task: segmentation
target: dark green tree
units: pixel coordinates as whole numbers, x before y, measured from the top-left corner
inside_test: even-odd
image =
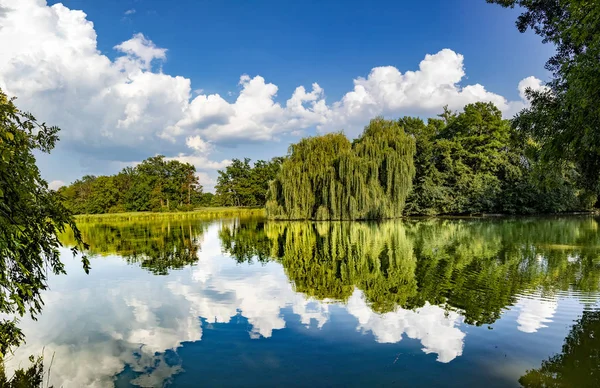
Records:
[[[543,38],[543,43],[552,43],[556,48],[556,54],[547,61],[546,68],[552,73],[552,77],[543,90],[529,90],[527,94],[531,101],[531,107],[523,110],[514,118],[514,126],[530,134],[541,144],[542,157],[546,160],[564,159],[575,162],[581,173],[580,182],[593,196],[598,194],[600,182],[600,100],[598,93],[600,86],[600,2],[591,0],[486,0],[507,7],[521,7],[523,12],[516,21],[516,25],[520,32],[530,29]]]
[[[233,159],[232,164],[219,171],[219,176],[215,187],[217,203],[222,206],[265,206],[269,184],[275,177],[278,172],[283,159],[278,157],[270,161],[258,160],[251,166],[249,157],[243,160]]]
[[[192,210],[194,206],[202,205],[207,200],[202,198],[202,187],[199,183],[194,166],[174,160],[167,160],[162,154],[147,159],[135,167],[127,167],[117,174],[110,176],[86,176],[70,185],[59,189],[65,200],[65,205],[77,214],[92,214],[134,211]]]
[[[468,105],[458,114],[445,110],[440,119],[429,119],[426,125],[421,119],[406,117],[399,120],[399,125],[415,138],[417,150],[415,157],[416,173],[412,190],[407,201],[406,214],[465,214],[488,213],[520,214],[560,212],[589,209],[592,204],[578,184],[578,172],[572,164],[560,160],[549,162],[540,158],[540,145],[527,135],[513,128],[508,120],[503,120],[500,112],[492,103],[477,103]]]
[[[34,318],[42,309],[43,304],[41,292],[47,288],[47,275],[50,270],[56,274],[65,273],[64,266],[60,259],[58,234],[68,228],[73,231],[74,239],[73,255],[85,247],[69,210],[63,205],[61,196],[56,192],[48,189],[47,182],[42,179],[32,151],[50,152],[58,139],[57,133],[60,129],[38,123],[32,115],[19,111],[13,103],[0,91],[0,285],[2,289],[0,296],[0,313],[21,316],[28,313]],[[16,320],[3,319],[0,323],[0,356],[4,356],[11,346],[18,345],[23,339],[23,335],[16,325]],[[89,271],[89,262],[85,256],[82,259],[84,271]]]

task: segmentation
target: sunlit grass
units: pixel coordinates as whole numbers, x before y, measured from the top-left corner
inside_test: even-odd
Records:
[[[115,213],[104,214],[82,215],[75,216],[77,222],[108,222],[121,221],[156,220],[195,219],[234,216],[265,216],[264,208],[248,207],[208,207],[186,212],[182,211],[168,212],[137,212]]]

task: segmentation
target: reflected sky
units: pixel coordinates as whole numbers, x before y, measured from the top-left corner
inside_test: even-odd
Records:
[[[573,321],[584,309],[583,303],[566,291],[548,296],[535,291],[515,296],[515,303],[503,309],[501,318],[493,323],[477,326],[466,324],[461,309],[427,302],[417,308],[399,307],[387,312],[375,312],[362,289],[355,287],[346,300],[317,299],[296,291],[282,264],[276,261],[239,263],[224,250],[219,235],[224,223],[214,222],[207,226],[198,243],[198,262],[158,277],[116,254],[93,258],[91,275],[84,274],[77,259],[72,259],[68,250],[63,251],[69,276],[51,276],[49,289],[44,295],[45,307],[37,322],[25,318],[20,322],[28,341],[8,361],[9,369],[26,363],[28,355],[44,352],[47,361],[53,357],[49,383],[63,387],[150,386],[192,386],[199,381],[235,385],[250,381],[263,385],[289,384],[294,385],[361,385],[371,382],[395,384],[401,382],[424,386],[442,382],[458,386],[494,377],[497,386],[514,385],[526,370],[538,367],[543,358],[559,351]]]

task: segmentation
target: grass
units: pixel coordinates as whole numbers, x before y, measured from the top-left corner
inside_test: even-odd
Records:
[[[103,222],[126,221],[131,221],[181,219],[208,218],[234,216],[264,216],[265,212],[264,208],[248,207],[207,207],[185,212],[184,211],[164,212],[132,212],[118,213],[96,214],[87,214],[74,216],[77,222]]]

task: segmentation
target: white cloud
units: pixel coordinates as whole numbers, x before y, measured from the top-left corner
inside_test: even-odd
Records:
[[[65,182],[64,182],[60,180],[54,180],[49,183],[48,186],[51,190],[58,190],[60,187],[65,186]]]
[[[61,126],[61,140],[70,150],[87,156],[129,162],[158,153],[166,154],[211,169],[223,167],[226,163],[205,159],[207,153],[186,151],[186,138],[197,136],[214,144],[243,144],[248,141],[274,141],[284,134],[299,134],[316,129],[323,131],[344,129],[350,135],[356,135],[374,115],[437,114],[445,104],[454,110],[475,101],[493,101],[508,117],[526,105],[525,100],[510,101],[478,84],[460,86],[465,78],[464,57],[449,49],[426,55],[416,71],[401,71],[393,66],[375,67],[367,76],[354,79],[354,87],[338,101],[326,103],[324,90],[315,82],[309,90],[299,85],[290,97],[278,96],[278,87],[259,76],[242,75],[239,82],[240,90],[234,101],[226,100],[218,94],[205,94],[201,88],[193,92],[189,78],[163,73],[160,64],[167,59],[167,50],[158,46],[141,33],[113,47],[119,54],[113,61],[98,50],[96,31],[84,12],[70,9],[61,4],[47,6],[45,0],[0,0],[0,6],[4,9],[0,37],[0,87],[10,95],[18,96],[19,107],[35,112],[40,120]],[[541,87],[541,81],[529,76],[518,85],[522,99],[525,86]]]
[[[34,111],[40,120],[55,124],[63,128],[60,139],[80,150],[94,150],[118,147],[135,150],[142,145],[160,151],[155,143],[156,135],[180,118],[182,109],[188,102],[190,94],[190,81],[182,77],[174,77],[150,70],[153,60],[165,60],[166,50],[157,47],[142,35],[138,34],[114,48],[122,54],[114,61],[98,52],[94,27],[83,12],[71,10],[59,3],[47,8],[43,1],[31,0],[0,0],[0,4],[11,9],[4,18],[0,32],[0,87],[10,95],[18,96],[18,105],[26,110]],[[127,152],[121,155],[126,158]]]
[[[205,172],[198,172],[196,175],[198,178],[199,183],[203,186],[203,192],[209,192],[214,193],[215,191],[215,186],[217,182],[216,181],[212,176]]]
[[[129,69],[136,73],[140,70],[146,70],[150,69],[151,62],[155,59],[162,60],[166,59],[166,54],[167,50],[162,48],[158,48],[153,42],[148,40],[142,33],[136,34],[130,39],[114,47],[117,50],[127,55],[117,59],[117,63],[121,65],[123,69]],[[136,58],[139,60],[132,63],[132,58]]]
[[[419,70],[402,73],[394,66],[377,67],[372,69],[367,78],[358,77],[354,81],[354,89],[344,95],[340,101],[333,103],[325,114],[327,122],[319,127],[323,130],[337,130],[344,128],[355,134],[375,115],[397,116],[408,114],[435,114],[440,112],[443,106],[448,105],[451,110],[459,110],[467,104],[481,101],[494,103],[506,116],[510,116],[515,109],[514,104],[523,102],[510,102],[504,97],[486,90],[482,84],[459,86],[465,76],[464,57],[449,49],[444,49],[433,55],[427,54],[419,65]],[[533,77],[529,77],[527,82],[531,83],[535,80],[541,82]]]
[[[176,156],[166,158],[166,160],[175,160],[179,161],[183,163],[188,163],[194,165],[197,169],[206,170],[219,170],[224,168],[231,164],[231,160],[225,159],[221,161],[212,161],[208,159],[205,155],[190,154],[181,153]]]
[[[210,143],[205,141],[199,136],[193,136],[186,138],[186,145],[197,152],[205,154],[205,153],[209,153],[213,150],[213,145]]]
[[[125,10],[124,15],[131,15],[136,13],[136,10],[134,9],[130,9],[126,11]]]
[[[526,90],[530,88],[535,91],[547,89],[547,86],[543,85],[541,80],[537,79],[536,77],[530,76],[520,81],[518,85],[519,95],[523,101],[527,101]]]
[[[226,159],[219,161],[213,161],[208,158],[215,146],[212,143],[205,141],[198,135],[186,138],[186,145],[192,152],[191,154],[179,153],[177,156],[165,158],[168,160],[176,160],[185,163],[193,164],[197,170],[217,170],[225,168],[233,162],[230,160]]]

